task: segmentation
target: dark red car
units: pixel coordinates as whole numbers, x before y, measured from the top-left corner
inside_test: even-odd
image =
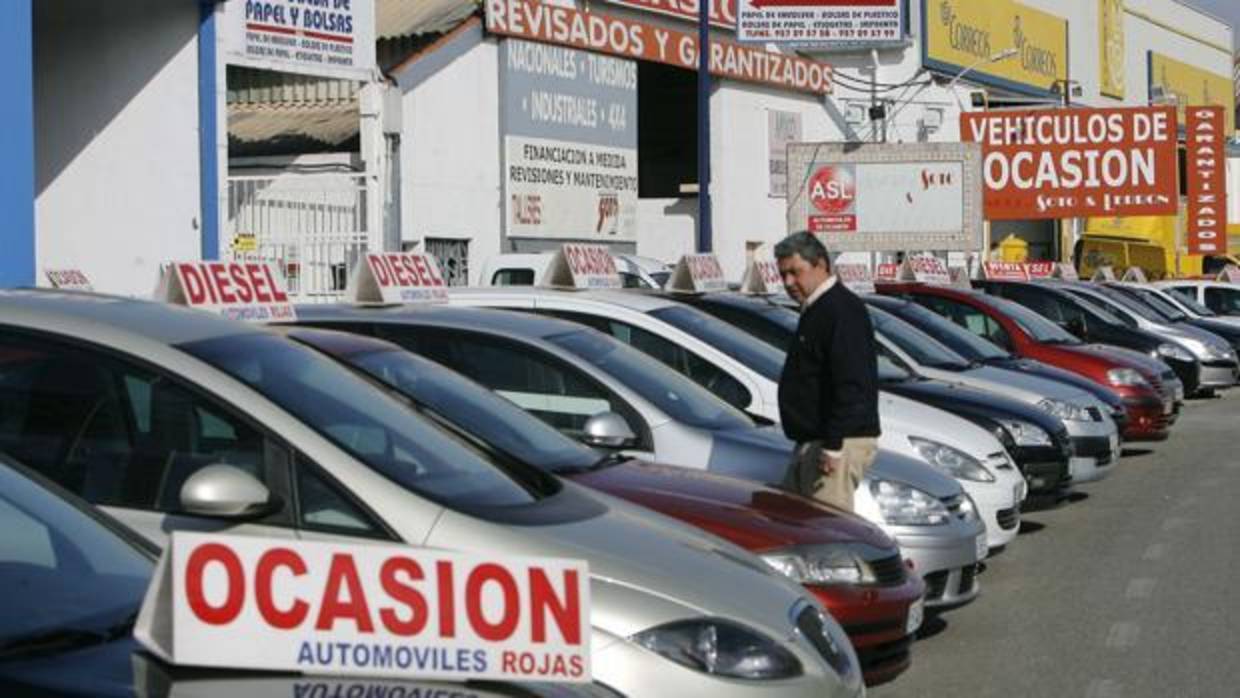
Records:
[[[804,498],[744,480],[693,470],[647,463],[616,454],[603,455],[567,437],[494,393],[438,364],[382,340],[328,330],[288,327],[279,329],[289,338],[321,351],[401,395],[411,406],[499,461],[514,460],[537,465],[571,481],[618,497],[713,533],[756,554],[802,584],[826,606],[848,634],[860,660],[865,681],[869,686],[892,680],[909,667],[912,634],[920,623],[925,585],[918,575],[909,573],[895,541],[863,519]]]
[[[879,293],[913,300],[1019,356],[1030,358],[1077,373],[1112,389],[1122,398],[1127,419],[1122,436],[1125,440],[1148,441],[1165,439],[1175,418],[1179,397],[1174,392],[1175,374],[1167,376],[1159,365],[1147,357],[1115,347],[1084,343],[1055,324],[1021,305],[977,291],[915,283],[881,283],[876,286]]]

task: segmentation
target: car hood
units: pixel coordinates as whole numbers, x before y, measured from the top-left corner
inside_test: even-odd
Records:
[[[1002,444],[990,433],[973,423],[943,408],[893,393],[884,389],[880,394],[880,415],[882,419],[883,435],[880,439],[880,444],[884,443],[884,438],[912,436],[939,442],[974,456],[980,460],[992,454],[1003,450]],[[973,389],[954,383],[941,383],[937,381],[925,381],[933,384],[968,390]]]
[[[681,468],[637,461],[628,462],[575,476],[572,480],[715,533],[751,551],[760,551],[793,545],[847,542],[858,542],[881,548],[894,548],[896,544],[878,528],[851,514],[777,489],[741,479]]]
[[[789,612],[804,590],[771,569],[757,557],[728,542],[651,511],[598,492],[592,492],[566,481],[565,488],[576,488],[604,505],[606,512],[583,520],[544,526],[499,525],[447,509],[424,542],[427,546],[478,553],[561,558],[588,561],[591,579],[591,624],[621,639],[666,622],[704,615],[727,618],[762,630],[776,638],[788,637],[792,629]]]
[[[1093,406],[1097,403],[1091,395],[1072,386],[1025,372],[1005,370],[1001,368],[980,365],[963,372],[963,376],[969,383],[970,387],[1002,393],[1009,393],[1025,402],[1036,403],[1043,398],[1051,398],[1087,406]]]
[[[1065,428],[1061,421],[1041,409],[996,393],[937,381],[922,380],[887,384],[883,385],[884,390],[896,393],[913,401],[923,401],[942,410],[962,415],[981,416],[993,419],[1020,419],[1031,422],[1053,434],[1061,433]]]
[[[1150,375],[1160,377],[1169,370],[1168,366],[1161,361],[1139,351],[1107,344],[1088,344],[1073,346],[1073,350],[1112,362],[1118,357],[1135,364],[1133,368],[1137,368]]]
[[[993,363],[995,367],[1011,371],[1025,373],[1049,380],[1063,383],[1090,394],[1110,407],[1114,410],[1122,410],[1123,406],[1122,399],[1112,390],[1079,374],[1034,359],[1014,357]]]

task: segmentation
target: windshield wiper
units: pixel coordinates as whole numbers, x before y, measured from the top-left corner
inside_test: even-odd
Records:
[[[105,643],[121,638],[132,631],[137,615],[136,611],[118,623],[104,629],[93,629],[66,627],[37,632],[23,637],[14,638],[0,645],[0,659],[8,659],[24,656],[57,653]]]
[[[590,471],[600,470],[629,461],[631,458],[623,453],[619,452],[614,452],[605,454],[593,463],[589,468]]]

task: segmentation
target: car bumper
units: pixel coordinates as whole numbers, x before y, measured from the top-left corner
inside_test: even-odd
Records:
[[[1011,456],[1021,471],[1028,486],[1028,499],[1040,505],[1053,503],[1063,496],[1070,487],[1071,481],[1069,466],[1070,454],[1064,452],[1064,448],[1049,446],[1017,447],[1011,451]]]
[[[753,681],[724,678],[695,671],[664,658],[629,641],[615,641],[593,652],[591,660],[594,679],[627,696],[708,696],[726,698],[821,698],[825,696],[848,698],[864,697],[864,686],[858,681],[854,687],[847,687],[823,664],[805,668],[805,657],[799,657],[805,670],[802,675],[788,679]]]
[[[979,594],[979,587],[976,581],[977,562],[985,555],[979,556],[979,548],[988,548],[985,527],[980,519],[969,522],[959,521],[935,527],[884,527],[885,532],[897,539],[904,557],[912,562],[914,572],[922,577],[926,585],[925,604],[927,608],[954,607],[970,602]]]
[[[961,480],[957,480],[974,501],[979,516],[985,523],[988,547],[992,549],[1005,546],[1016,537],[1019,527],[1021,502],[1024,498],[1027,486],[1023,480],[1014,470],[1007,470],[1011,477],[1002,477],[991,483],[981,483]]]
[[[1171,368],[1175,375],[1182,384],[1186,394],[1191,395],[1199,390],[1201,377],[1201,366],[1196,360],[1190,361],[1181,361],[1164,357],[1157,357]]]
[[[921,619],[921,604],[925,591],[925,584],[918,576],[910,573],[902,583],[890,586],[832,585],[806,585],[808,589],[823,603],[847,633],[861,663],[865,684],[872,686],[890,681],[905,671],[911,664],[910,648]]]
[[[1230,387],[1236,384],[1240,371],[1235,363],[1202,363],[1199,387],[1212,389]]]
[[[1118,431],[1110,424],[1105,422],[1091,422],[1089,423],[1074,423],[1070,428],[1073,455],[1069,461],[1069,469],[1073,484],[1096,481],[1105,478],[1111,471],[1119,456],[1120,442]]]
[[[1178,405],[1171,399],[1143,398],[1124,399],[1127,417],[1123,438],[1130,441],[1160,441],[1167,438],[1174,414],[1178,411]]]

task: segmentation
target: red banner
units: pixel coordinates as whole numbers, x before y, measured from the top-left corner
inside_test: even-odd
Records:
[[[698,46],[696,35],[623,18],[546,4],[533,0],[486,0],[486,28],[491,33],[562,45],[631,59],[651,61],[689,70],[697,70]],[[831,93],[833,69],[827,64],[726,41],[711,40],[709,61],[710,72],[719,77],[774,86],[780,88],[817,94]]]
[[[1174,215],[1178,208],[1177,123],[1174,107],[1142,107],[1138,108],[995,111],[964,114],[961,120],[961,140],[982,143],[985,217],[992,220],[1018,220],[1087,217]]]
[[[1187,221],[1186,227],[1188,252],[1193,255],[1222,253],[1226,251],[1226,227],[1227,221],[1225,159],[1224,143],[1226,138],[1224,108],[1217,106],[1205,107],[1187,107],[1186,149]]]

